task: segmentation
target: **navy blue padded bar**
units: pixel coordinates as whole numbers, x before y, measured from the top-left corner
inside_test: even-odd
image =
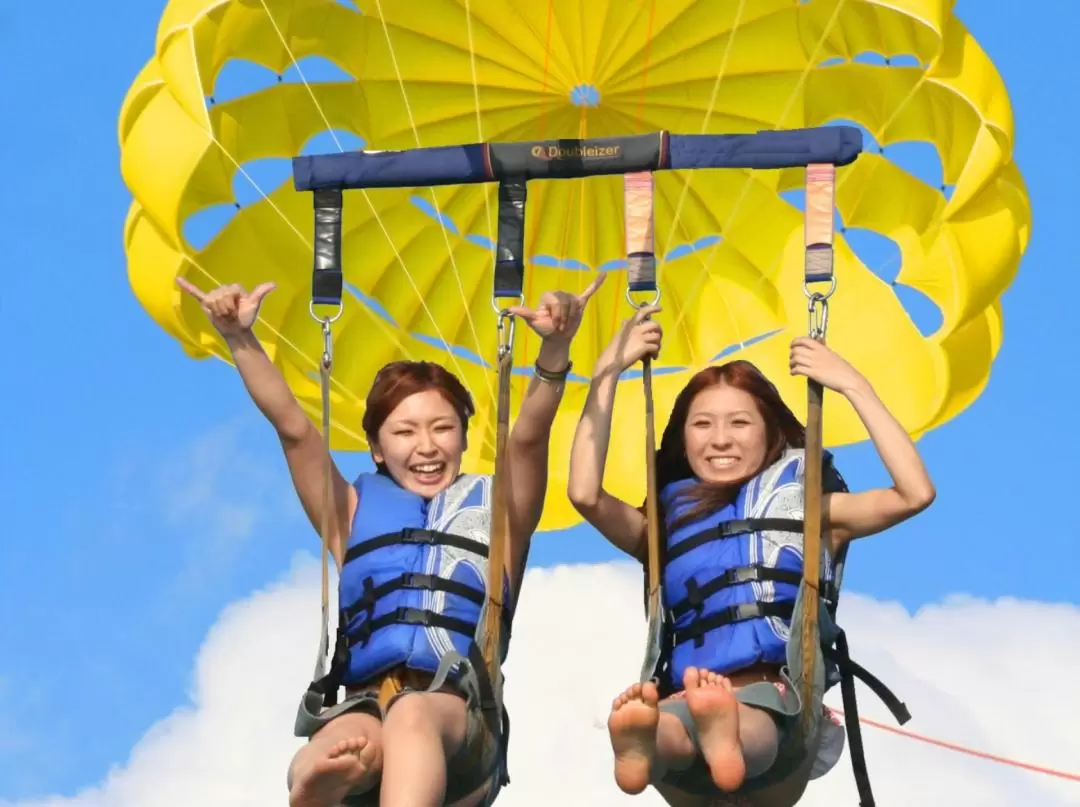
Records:
[[[487,182],[495,179],[488,172],[486,144],[468,145],[426,148],[368,153],[358,151],[321,155],[296,157],[292,160],[295,190],[419,187]]]
[[[369,153],[359,152],[295,157],[292,162],[295,190],[420,187],[491,182],[513,176],[523,178],[570,178],[647,170],[721,168],[770,169],[805,166],[812,163],[850,164],[862,150],[862,132],[854,127],[838,126],[729,135],[669,135],[662,133],[614,138],[461,145]]]
[[[839,126],[794,130],[763,131],[753,135],[715,135],[671,136],[669,169],[729,168],[773,169],[807,166],[816,163],[830,164],[841,166],[852,163],[863,149],[862,131],[854,127]]]

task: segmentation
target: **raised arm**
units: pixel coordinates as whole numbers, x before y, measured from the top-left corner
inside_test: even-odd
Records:
[[[626,369],[647,355],[655,357],[659,351],[662,333],[659,323],[646,318],[662,309],[654,305],[641,309],[627,322],[598,360],[594,370],[584,409],[574,436],[570,460],[568,495],[575,509],[613,545],[644,563],[647,558],[647,526],[645,517],[640,510],[608,493],[602,485],[610,437],[615,396],[619,377]]]
[[[562,399],[570,363],[570,347],[588,302],[607,276],[600,274],[580,296],[562,292],[545,293],[536,309],[517,307],[510,309],[542,338],[536,361],[538,372],[531,380],[507,442],[506,466],[510,538],[509,566],[520,578],[532,536],[541,518],[547,489],[550,434],[554,419]]]
[[[281,442],[294,486],[304,510],[317,532],[321,534],[323,507],[323,479],[326,455],[321,434],[304,412],[279,371],[270,360],[251,330],[262,301],[275,287],[272,283],[262,284],[249,293],[237,285],[224,286],[205,293],[182,278],[177,278],[177,284],[196,299],[226,342],[240,376],[251,398],[276,431]],[[331,481],[336,512],[329,522],[329,542],[331,551],[340,566],[343,556],[343,537],[347,536],[358,498],[354,487],[346,481],[331,459]]]
[[[792,374],[806,376],[845,396],[858,414],[893,481],[893,486],[854,493],[833,493],[825,496],[823,511],[824,524],[834,553],[848,541],[880,532],[912,517],[928,507],[936,496],[935,488],[912,440],[899,422],[893,417],[865,378],[847,362],[823,344],[808,338],[794,340],[791,353]]]

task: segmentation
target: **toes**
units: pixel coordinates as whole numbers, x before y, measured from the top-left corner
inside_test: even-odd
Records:
[[[683,681],[684,689],[689,690],[699,686],[700,677],[698,669],[695,667],[689,667],[684,671]]]
[[[650,681],[644,684],[641,688],[642,697],[646,704],[650,706],[657,706],[659,699],[658,689],[655,683]]]

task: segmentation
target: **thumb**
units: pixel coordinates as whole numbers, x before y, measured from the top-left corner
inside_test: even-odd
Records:
[[[259,285],[250,293],[249,298],[256,303],[260,303],[269,294],[276,289],[276,284],[272,282],[267,282]]]
[[[588,301],[604,283],[607,276],[606,272],[600,272],[590,284],[578,297],[579,302],[584,306]]]

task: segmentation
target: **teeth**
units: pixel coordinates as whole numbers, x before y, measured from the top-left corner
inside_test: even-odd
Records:
[[[439,463],[429,463],[431,464],[417,465],[412,466],[414,471],[420,473],[435,473],[441,470],[443,464]]]
[[[709,460],[710,464],[722,466],[729,466],[736,463],[737,459],[729,457],[716,457]]]

